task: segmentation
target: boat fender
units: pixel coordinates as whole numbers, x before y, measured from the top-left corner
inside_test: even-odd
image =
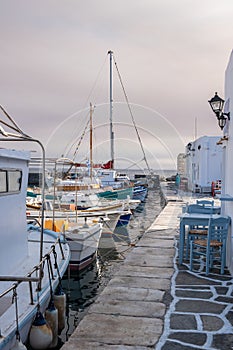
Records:
[[[16,339],[16,344],[10,349],[13,350],[27,350],[27,347],[20,341],[22,340]]]
[[[36,317],[35,318],[32,324],[29,335],[29,342],[32,348],[38,350],[47,349],[50,345],[53,339],[53,336],[52,331],[50,327],[47,323],[45,319],[40,311],[37,311]]]
[[[45,312],[45,318],[52,331],[53,337],[51,345],[50,343],[50,348],[53,348],[57,346],[58,340],[58,311],[55,306],[53,301],[52,298],[48,306],[48,307]]]
[[[60,285],[58,287],[54,295],[54,304],[58,311],[58,334],[62,333],[61,332],[65,327],[66,309],[66,295],[63,291]]]

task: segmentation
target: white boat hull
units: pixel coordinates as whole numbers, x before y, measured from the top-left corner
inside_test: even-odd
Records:
[[[49,280],[47,265],[44,271],[44,276],[42,282],[42,290],[37,294],[37,283],[33,282],[33,306],[30,302],[30,295],[28,282],[22,282],[17,288],[18,319],[18,323],[20,338],[23,343],[27,342],[28,335],[33,321],[35,317],[39,300],[40,310],[43,313],[47,307],[50,300],[50,282],[54,292],[59,282],[59,276],[63,276],[68,266],[70,257],[70,250],[67,244],[63,244],[64,260],[57,245],[56,251],[57,255],[57,260],[59,271],[54,271],[54,280]],[[15,304],[9,304],[9,299],[12,300],[12,294],[10,294],[0,299],[0,310],[4,311],[0,315],[1,332],[2,338],[0,338],[0,349],[9,350],[14,346],[16,339],[15,335],[16,329],[16,315]],[[30,231],[29,236],[29,254],[14,273],[14,276],[26,276],[39,261],[39,249],[40,231]],[[49,251],[51,247],[56,241],[57,235],[52,236],[47,234],[45,229],[44,236],[44,254]],[[6,282],[2,282],[0,293],[11,286],[15,282],[11,281]],[[1,308],[5,303],[8,306],[5,311]],[[54,264],[54,259],[52,255],[51,263]]]
[[[81,270],[90,264],[94,259],[97,251],[102,230],[102,225],[98,223],[94,225],[87,228],[81,226],[75,228],[71,228],[65,232],[66,239],[71,251],[70,267],[74,269]]]

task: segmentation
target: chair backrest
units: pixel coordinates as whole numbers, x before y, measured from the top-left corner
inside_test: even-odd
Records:
[[[215,240],[222,242],[226,240],[228,232],[228,230],[230,222],[230,217],[226,216],[222,216],[224,217],[216,218],[210,218],[208,228],[208,241]]]
[[[213,207],[209,206],[211,207],[205,207],[204,205],[196,204],[190,204],[189,206],[188,204],[187,211],[189,213],[196,213],[209,214],[213,214],[214,212],[214,211]]]
[[[196,204],[207,206],[214,206],[214,201],[212,200],[198,200],[197,199]]]

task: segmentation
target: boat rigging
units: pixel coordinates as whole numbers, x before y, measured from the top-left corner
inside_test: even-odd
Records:
[[[114,54],[112,50],[109,50],[107,54],[109,55],[109,118],[110,140],[110,160],[106,163],[102,165],[103,168],[110,169],[114,169],[115,165],[115,155],[114,132],[113,128],[114,124],[113,119],[113,63],[114,63],[119,81],[123,92],[124,96],[131,118],[138,140],[140,147],[142,151],[143,157],[140,161],[145,161],[149,174],[152,174],[149,164],[147,160],[146,155],[140,135],[137,127],[133,113],[126,91]],[[93,163],[92,152],[92,134],[93,132],[92,119],[94,108],[90,104],[90,117],[89,117],[84,130],[75,149],[73,156],[73,163],[81,144],[83,140],[85,135],[86,135],[88,126],[89,126],[90,138],[90,158],[88,164],[90,167],[90,175],[92,176]],[[69,169],[66,174],[71,170]]]

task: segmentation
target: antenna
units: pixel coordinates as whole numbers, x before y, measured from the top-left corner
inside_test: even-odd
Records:
[[[194,124],[194,138],[196,141],[197,137],[197,117],[195,117]]]

